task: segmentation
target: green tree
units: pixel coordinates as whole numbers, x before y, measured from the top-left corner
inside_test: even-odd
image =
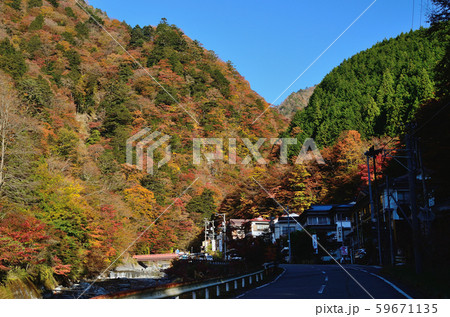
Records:
[[[433,98],[435,90],[433,83],[430,79],[430,78],[426,69],[422,68],[419,73],[418,83],[419,81],[418,97],[420,102],[423,102],[432,98]]]
[[[152,175],[148,174],[143,177],[141,181],[141,185],[154,193],[155,197],[156,200],[159,205],[164,205],[166,202],[166,187],[163,180],[162,175]]]
[[[76,18],[76,16],[72,8],[68,6],[69,7],[65,7],[65,11],[66,15],[72,18]]]
[[[27,43],[26,41],[26,51],[30,53],[32,55],[42,47],[42,43],[40,38],[39,35],[33,35]]]
[[[76,152],[76,147],[78,143],[79,139],[78,135],[73,131],[63,127],[58,131],[55,149],[56,154],[61,156],[67,159],[74,159]]]
[[[80,39],[84,38],[88,38],[89,36],[89,28],[87,24],[82,22],[78,22],[75,26],[75,29],[77,33],[77,35]]]
[[[391,73],[389,69],[387,69],[383,74],[383,78],[380,86],[377,93],[377,103],[383,107],[384,105],[388,105],[391,103],[394,96],[395,91],[394,90],[394,80]]]
[[[81,58],[79,53],[75,50],[74,49],[70,49],[64,53],[64,55],[67,59],[69,63],[69,68],[70,66],[71,70],[79,71],[79,68],[81,64]]]
[[[34,30],[38,30],[42,29],[42,28],[44,24],[44,16],[41,14],[40,14],[36,16],[36,17],[31,23],[29,27],[30,32],[31,31]]]
[[[58,8],[59,6],[59,0],[47,0],[53,7]]]
[[[7,3],[9,6],[18,11],[21,10],[21,6],[22,0],[9,0]]]
[[[393,99],[390,103],[386,105],[386,133],[391,136],[395,136],[404,130],[405,119],[406,120],[408,116],[408,110],[406,104],[409,103],[410,95],[406,87],[407,83],[405,74],[402,74],[398,82],[397,86],[395,90],[395,95]]]
[[[429,22],[433,25],[434,25],[440,22],[447,21],[450,19],[450,1],[448,0],[432,0],[433,8],[429,16]]]
[[[129,45],[130,48],[142,47],[142,45],[146,42],[150,41],[152,38],[154,30],[151,26],[145,26],[142,28],[138,25],[135,26],[135,27],[131,29],[130,33],[131,33]]]
[[[124,118],[124,111],[117,115],[123,116],[121,117],[116,117],[113,119],[117,120],[113,122],[117,124],[113,131],[112,137],[110,143],[110,145],[112,148],[115,159],[120,163],[125,163],[126,159],[126,140],[130,137],[131,133],[131,128],[127,125],[131,123],[131,119]],[[109,121],[106,123],[110,123],[113,121]],[[120,108],[124,107],[122,104]]]
[[[164,86],[165,90],[161,88],[158,91],[155,100],[155,104],[159,106],[166,105],[171,105],[177,102],[173,99],[177,97],[176,91],[173,87],[169,86]]]
[[[20,95],[27,105],[32,107],[32,112],[38,112],[42,111],[45,107],[49,107],[51,105],[53,98],[53,93],[47,81],[43,77],[39,76],[37,79],[31,78],[25,78],[19,82],[19,89]]]
[[[16,50],[10,42],[8,38],[7,38],[0,42],[0,69],[4,70],[4,71],[12,76],[16,79],[23,76],[27,70],[27,66],[24,58],[21,52]]]
[[[82,75],[78,80],[75,85],[72,89],[72,93],[75,103],[77,107],[77,112],[82,113],[91,113],[94,109],[95,103],[94,96],[97,91],[97,77],[94,75]]]
[[[43,4],[42,0],[28,0],[28,8],[41,7]]]
[[[194,220],[196,220],[197,224],[201,222],[205,218],[210,218],[212,214],[216,211],[216,206],[214,201],[213,192],[208,189],[204,189],[201,195],[195,196],[186,204],[186,210]]]
[[[374,130],[373,128],[375,123],[381,112],[379,107],[373,98],[369,96],[364,104],[364,109],[363,107],[364,114],[364,118],[366,130],[364,134],[368,136],[372,135],[374,134]]]

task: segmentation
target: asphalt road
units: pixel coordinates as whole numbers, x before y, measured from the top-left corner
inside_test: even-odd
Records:
[[[407,299],[409,295],[395,285],[390,285],[389,281],[381,279],[376,267],[370,267],[354,265],[344,265],[345,271],[337,265],[280,265],[286,271],[277,279],[270,283],[261,286],[238,296],[238,298],[257,299],[364,299],[370,298],[381,299]]]

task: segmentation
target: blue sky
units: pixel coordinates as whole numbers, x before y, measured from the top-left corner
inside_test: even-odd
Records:
[[[306,71],[298,81],[279,98],[279,95],[333,42],[374,0],[283,0],[279,1],[267,0],[232,0],[228,1],[202,0],[181,1],[177,0],[164,1],[142,0],[89,0],[90,4],[107,12],[108,16],[133,25],[157,25],[164,16],[170,24],[175,24],[184,31],[186,35],[201,42],[206,49],[213,50],[224,61],[231,60],[237,69],[250,83],[252,88],[270,103],[279,104],[292,92],[319,83],[325,75],[344,60],[386,38],[394,37],[402,32],[409,32],[414,22],[414,29],[427,25],[426,16],[429,0],[377,0],[355,24],[324,53],[318,61]]]

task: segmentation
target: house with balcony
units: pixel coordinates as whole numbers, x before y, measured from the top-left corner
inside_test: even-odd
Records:
[[[348,236],[352,230],[352,214],[355,203],[348,203],[350,204],[330,205],[312,205],[309,209],[304,211],[300,216],[300,221],[304,229],[310,232],[308,233],[321,235],[331,242],[337,242],[337,235],[338,227],[342,227],[342,234],[344,242],[346,241]]]
[[[300,224],[299,214],[291,213],[289,218],[286,214],[273,220],[272,225],[272,241],[274,242],[281,237],[286,235],[290,232],[298,231],[302,230],[302,226]]]
[[[262,218],[263,217],[260,217],[252,219],[246,221],[244,225],[245,231],[245,236],[256,237],[263,236],[261,235],[268,234],[270,231],[270,220]]]

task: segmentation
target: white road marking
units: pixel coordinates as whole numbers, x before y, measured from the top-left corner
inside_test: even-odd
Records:
[[[320,294],[322,294],[326,286],[327,285],[322,285],[318,292]]]
[[[325,277],[325,282],[328,282],[328,276]]]
[[[326,274],[326,272],[324,271],[322,271],[322,274]]]
[[[376,274],[372,273],[369,273],[372,275],[376,277],[377,277],[385,282],[395,289],[398,292],[402,295],[406,297],[408,299],[413,299],[412,297],[407,294],[402,290],[391,282],[380,276]]]
[[[237,299],[238,299],[244,296],[250,292],[256,289],[260,289],[276,282],[281,276],[285,274],[286,270],[286,269],[283,268],[283,272],[279,275],[274,280],[270,282],[255,288],[247,291],[242,294],[241,294],[234,298]]]

